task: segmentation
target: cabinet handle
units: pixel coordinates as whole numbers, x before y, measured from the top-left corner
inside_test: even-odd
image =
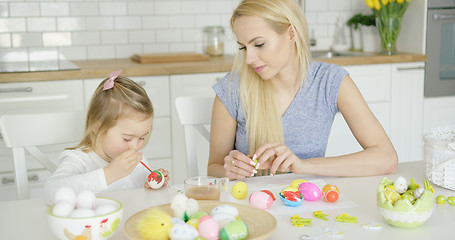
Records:
[[[1,181],[2,184],[5,184],[14,182],[14,178],[12,177],[3,177]],[[38,181],[39,179],[38,175],[35,174],[33,175],[28,176],[28,180],[31,181]]]
[[[32,92],[33,90],[33,88],[31,87],[25,87],[23,88],[10,88],[0,89],[0,93],[17,92]]]
[[[144,81],[139,81],[138,84],[142,86],[145,86],[146,84],[146,82]]]
[[[400,71],[415,70],[420,70],[424,69],[424,66],[418,66],[414,67],[398,67],[397,70]]]
[[[455,19],[455,15],[451,14],[434,14],[433,18],[436,20],[446,20]]]

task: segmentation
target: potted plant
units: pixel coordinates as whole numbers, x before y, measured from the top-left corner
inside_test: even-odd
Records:
[[[346,25],[350,27],[351,46],[350,50],[353,51],[363,51],[363,45],[364,45],[363,41],[362,26],[369,27],[369,26],[373,26],[373,28],[376,24],[375,18],[373,14],[367,15],[365,15],[360,13],[354,15],[347,21]]]

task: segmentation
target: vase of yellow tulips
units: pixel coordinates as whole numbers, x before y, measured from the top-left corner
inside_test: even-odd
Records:
[[[409,4],[410,0],[365,0],[368,7],[372,9],[373,13],[376,18],[376,23],[380,37],[381,41],[381,53],[389,55],[396,53],[396,42],[401,29],[401,25],[403,16]]]

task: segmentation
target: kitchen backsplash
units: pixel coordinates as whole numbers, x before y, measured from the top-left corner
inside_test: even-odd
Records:
[[[59,59],[80,60],[127,58],[136,53],[154,53],[191,51],[202,52],[203,29],[208,26],[215,25],[224,26],[226,30],[225,53],[234,54],[238,48],[229,26],[230,15],[240,0],[145,0],[141,1],[121,0],[98,0],[48,1],[26,0],[6,1],[0,0],[0,62],[9,62],[51,60]],[[328,49],[332,43],[336,21],[339,16],[346,20],[354,14],[359,12],[370,13],[363,0],[308,0],[304,2],[310,33],[312,29],[317,42],[316,49]]]

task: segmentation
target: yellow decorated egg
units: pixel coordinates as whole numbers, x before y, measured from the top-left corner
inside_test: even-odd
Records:
[[[393,204],[397,201],[401,199],[401,195],[395,191],[390,189],[386,189],[384,193],[387,200],[391,202],[393,203],[391,204]]]
[[[299,185],[304,182],[307,182],[307,180],[303,179],[296,179],[292,181],[290,186],[293,187],[298,188]]]
[[[236,198],[240,200],[245,198],[247,196],[248,192],[248,187],[246,183],[242,181],[237,181],[232,187],[232,195]]]

